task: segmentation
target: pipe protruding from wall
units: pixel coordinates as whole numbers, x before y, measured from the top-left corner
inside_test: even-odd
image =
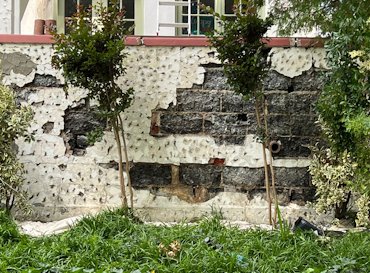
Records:
[[[281,141],[277,140],[279,141],[272,140],[274,141],[271,141],[269,145],[270,147],[271,152],[275,154],[280,152],[281,148]]]

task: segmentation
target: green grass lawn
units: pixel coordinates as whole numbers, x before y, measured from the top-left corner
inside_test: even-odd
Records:
[[[0,272],[132,272],[137,273],[156,272],[275,272],[324,272],[328,273],[341,272],[370,272],[370,232],[350,233],[344,236],[333,238],[318,237],[311,233],[298,233],[292,234],[288,232],[253,230],[239,230],[238,228],[226,227],[220,223],[220,217],[215,216],[205,219],[194,225],[181,224],[169,227],[145,225],[123,215],[121,210],[105,212],[94,217],[87,217],[69,231],[58,235],[40,238],[32,238],[18,233],[14,223],[0,213]]]

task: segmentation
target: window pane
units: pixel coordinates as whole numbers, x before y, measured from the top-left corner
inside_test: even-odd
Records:
[[[225,14],[234,14],[233,9],[234,4],[234,0],[225,0]]]
[[[182,13],[184,14],[188,14],[188,6],[183,6],[182,9]]]
[[[200,3],[201,4],[205,4],[203,5],[208,6],[212,8],[213,10],[215,7],[215,0],[201,0]]]
[[[182,28],[181,32],[183,35],[187,35],[189,34],[188,31],[189,31],[188,28]],[[188,16],[182,16],[182,23],[188,23]]]
[[[124,25],[125,28],[127,29],[132,28],[129,34],[133,35],[134,33],[134,21],[126,21]]]
[[[126,12],[125,17],[128,19],[134,19],[135,10],[134,9],[134,0],[123,0],[122,3],[122,7]]]
[[[192,0],[191,3],[191,14],[197,14],[198,12],[198,1],[196,0]]]
[[[197,24],[198,20],[198,17],[194,16],[192,16],[191,19],[191,34],[194,35],[198,35],[198,28]]]
[[[207,7],[211,7],[213,10],[215,7],[214,3],[215,1],[213,0],[201,0],[200,3],[201,4],[206,6]],[[207,12],[206,12],[201,9],[200,12],[202,14],[207,14]]]
[[[75,13],[76,13],[77,0],[66,0],[65,3],[65,17],[70,17]]]
[[[214,28],[214,17],[212,16],[203,16],[201,17],[200,18],[200,34],[206,34],[208,32],[212,31]]]
[[[79,4],[83,6],[84,10],[88,9],[91,5],[92,7],[92,0],[80,0],[79,3]]]

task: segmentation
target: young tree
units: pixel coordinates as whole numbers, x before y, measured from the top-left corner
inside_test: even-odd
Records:
[[[21,209],[27,209],[27,203],[26,194],[22,189],[24,179],[22,175],[24,172],[23,165],[18,161],[14,144],[15,139],[19,137],[27,137],[30,139],[27,129],[33,117],[33,113],[29,107],[22,106],[20,107],[16,105],[15,99],[13,91],[0,83],[0,204],[5,205],[5,209],[8,214],[15,204]]]
[[[337,190],[332,187],[322,187],[322,184],[331,184],[332,180],[340,174],[347,173],[346,178],[340,183],[339,188],[349,192],[354,192],[360,195],[358,202],[359,210],[357,224],[362,225],[370,224],[369,214],[370,202],[370,85],[369,81],[370,71],[369,67],[370,39],[370,0],[353,0],[349,1],[325,0],[302,1],[298,0],[276,0],[274,5],[273,14],[283,33],[290,33],[299,30],[309,30],[316,26],[328,39],[326,45],[328,62],[331,67],[331,71],[326,80],[326,84],[320,95],[317,105],[318,116],[330,149],[326,151],[327,156],[323,156],[325,153],[315,157],[315,161],[311,169],[314,183],[318,185],[318,189],[327,189],[318,192],[321,204],[327,204],[326,209],[333,205],[333,200],[327,197]],[[343,195],[334,204],[336,208],[336,216],[340,217],[344,216],[342,204],[347,206],[349,195]],[[329,173],[328,164],[339,167],[335,173]],[[343,171],[348,167],[351,171]]]
[[[129,172],[129,163],[122,119],[120,115],[131,103],[133,92],[132,88],[123,89],[115,82],[118,77],[125,74],[125,67],[123,62],[127,54],[124,50],[125,49],[124,40],[129,31],[126,27],[125,12],[119,9],[117,4],[114,3],[108,7],[104,7],[101,5],[94,7],[94,13],[91,9],[85,9],[81,6],[78,7],[78,11],[73,17],[69,25],[67,34],[60,34],[54,33],[55,45],[55,53],[52,60],[54,67],[63,70],[63,74],[67,82],[74,86],[86,89],[88,92],[88,97],[97,101],[100,113],[108,119],[110,125],[112,126],[118,150],[119,162],[119,175],[122,199],[122,206],[126,208],[128,207],[123,167],[123,158],[125,157],[126,174],[128,178],[128,182],[130,193],[130,206],[133,207],[133,194]]]
[[[229,18],[216,13],[208,7],[203,7],[215,15],[221,27],[222,31],[214,31],[208,35],[211,45],[218,51],[218,56],[224,67],[224,72],[227,78],[227,81],[235,92],[242,95],[243,99],[248,100],[253,100],[255,104],[256,117],[258,128],[258,138],[262,145],[262,152],[264,163],[265,183],[267,198],[269,205],[269,222],[276,224],[276,215],[278,207],[275,185],[275,181],[274,170],[272,164],[272,154],[270,144],[270,138],[267,121],[268,117],[267,103],[263,91],[263,80],[269,68],[269,64],[267,60],[268,55],[268,51],[262,39],[268,29],[271,25],[271,21],[268,17],[265,21],[258,16],[258,9],[262,7],[264,1],[258,0],[236,0],[234,3],[235,20],[230,20]],[[275,201],[275,214],[273,218],[272,214],[272,202]],[[266,149],[269,150],[269,155],[266,154]],[[270,156],[270,162],[267,161]]]

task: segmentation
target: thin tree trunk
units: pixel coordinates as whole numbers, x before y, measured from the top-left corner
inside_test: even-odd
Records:
[[[118,122],[117,117],[118,116],[114,116],[112,119],[112,124],[116,141],[118,150],[119,160],[119,172],[120,186],[122,198],[122,206],[125,208],[129,207],[128,206],[128,205],[124,180],[123,171],[123,164],[122,147],[120,137],[119,130],[117,122]]]
[[[275,183],[275,174],[273,164],[273,158],[271,148],[268,142],[269,138],[267,138],[266,141],[266,146],[268,147],[270,159],[269,165],[270,169],[271,179],[271,184],[272,196],[274,200],[274,207],[275,205],[273,221],[275,227],[276,226],[277,220],[277,216],[278,204],[276,188]],[[267,118],[268,116],[268,108],[266,100],[264,98],[264,104],[263,102],[264,110],[264,119],[265,133],[267,137],[269,134]]]
[[[130,164],[127,150],[127,146],[125,136],[123,127],[123,123],[122,119],[120,115],[118,115],[121,131],[122,138],[123,142],[125,159],[126,165],[125,163],[127,177],[128,181],[128,185],[130,194],[130,204],[132,210],[134,205],[133,202],[133,192],[130,174]]]
[[[269,224],[272,225],[272,204],[270,190],[270,186],[268,169],[268,165],[266,153],[265,148],[265,140],[263,139],[261,144],[262,146],[262,152],[264,163],[265,182],[266,192],[268,204],[268,212]],[[259,106],[258,100],[259,100],[257,96],[255,96],[256,101],[255,102],[255,107],[257,124],[259,128],[262,128],[261,120],[261,116],[259,110],[260,104]]]

